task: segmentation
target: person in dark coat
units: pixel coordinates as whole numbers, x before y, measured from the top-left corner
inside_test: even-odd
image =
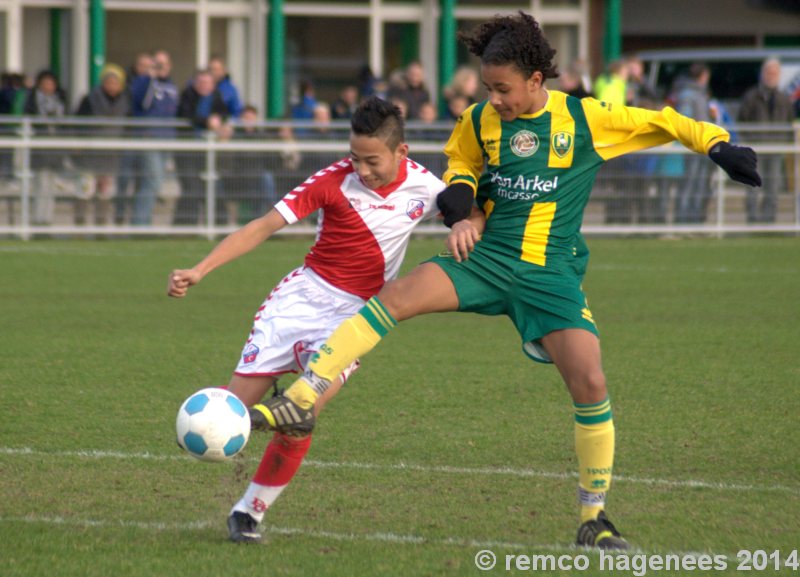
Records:
[[[57,177],[57,173],[63,171],[65,158],[64,152],[51,150],[34,150],[31,154],[31,168],[35,174],[35,185],[32,200],[32,220],[34,224],[43,225],[51,224],[54,218],[56,189],[63,188],[64,181]],[[57,126],[48,122],[44,119],[64,117],[66,110],[66,97],[55,74],[48,70],[43,70],[37,76],[34,87],[28,94],[24,109],[25,115],[38,117],[33,129],[37,134],[56,135]]]
[[[75,205],[75,224],[85,224],[89,205],[93,203],[95,224],[108,224],[111,219],[112,199],[115,193],[114,186],[120,163],[120,153],[116,151],[96,151],[90,150],[79,153],[75,158],[76,165],[82,173],[80,181],[81,191]],[[77,111],[77,116],[93,116],[105,118],[126,118],[131,110],[129,97],[125,90],[126,76],[122,67],[109,63],[102,68],[100,79],[100,84],[91,90],[81,101]],[[122,137],[125,129],[122,125],[109,123],[105,125],[90,125],[89,132],[93,137],[108,138]]]
[[[194,75],[192,81],[181,93],[177,114],[179,118],[189,119],[194,129],[194,136],[199,139],[204,137],[208,131],[224,131],[227,117],[227,108],[221,94],[216,90],[214,78],[208,70],[198,70]],[[181,189],[181,195],[177,203],[173,217],[173,225],[199,225],[200,210],[206,197],[206,181],[199,176],[206,171],[205,156],[202,152],[192,151],[175,153],[175,162]],[[225,220],[223,202],[216,202],[218,222]]]
[[[778,131],[748,132],[743,134],[752,142],[786,143],[792,140],[791,124],[794,118],[790,96],[779,88],[781,65],[777,59],[768,59],[762,64],[760,82],[751,88],[744,94],[738,116],[738,120],[743,123],[774,124]],[[760,154],[759,159],[760,170],[763,176],[763,187],[759,189],[748,187],[746,199],[747,220],[751,223],[760,222],[774,222],[776,218],[778,192],[785,186],[784,154]]]

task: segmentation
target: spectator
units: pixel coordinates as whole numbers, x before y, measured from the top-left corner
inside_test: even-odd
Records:
[[[75,224],[85,224],[88,207],[92,200],[95,224],[110,224],[112,201],[114,194],[114,175],[118,172],[120,154],[115,151],[108,152],[90,151],[77,156],[78,167],[87,172],[82,178],[82,194],[75,203]],[[130,111],[130,103],[125,92],[125,72],[120,66],[108,63],[101,70],[100,85],[91,90],[82,100],[77,111],[78,116],[95,116],[107,118],[123,118],[128,116]],[[92,134],[96,136],[109,137],[121,137],[124,131],[123,126],[112,124],[100,127],[93,126]]]
[[[141,170],[141,154],[134,151],[126,150],[121,153],[118,165],[118,170],[116,182],[116,193],[114,197],[115,224],[124,224],[127,220],[131,202],[131,197],[138,186],[138,177]],[[150,72],[154,65],[152,55],[147,52],[140,52],[136,57],[132,65],[128,67],[127,80],[125,87],[125,97],[129,105],[129,117],[134,115],[132,100],[132,86],[135,79],[141,76],[149,76]]]
[[[433,103],[429,102],[423,104],[420,109],[420,116],[418,120],[410,122],[406,125],[406,136],[407,142],[420,141],[440,144],[446,142],[449,137],[452,127],[447,124],[436,124],[438,117],[438,111]],[[438,176],[442,175],[446,167],[446,156],[439,152],[433,153],[416,151],[415,158],[434,174]],[[467,102],[464,96],[458,96],[451,100],[451,105],[459,101]]]
[[[388,96],[390,101],[397,99],[404,101],[406,104],[406,119],[413,120],[419,119],[419,110],[423,103],[430,102],[430,94],[424,83],[424,71],[422,65],[417,61],[413,61],[407,67],[399,82],[389,86]]]
[[[607,224],[625,223],[630,222],[632,207],[630,203],[628,184],[623,172],[628,168],[636,168],[635,162],[628,158],[614,158],[604,164],[598,172],[595,182],[595,186],[605,198],[605,208],[604,217]],[[594,85],[597,99],[610,105],[618,104],[625,105],[627,85],[627,68],[624,61],[616,60],[609,63],[606,73],[597,78]]]
[[[332,119],[331,107],[325,102],[317,102],[313,110],[313,117],[312,115],[313,124],[317,134],[324,134],[329,131]]]
[[[56,189],[65,188],[63,182],[57,177],[57,173],[63,170],[65,157],[63,153],[51,150],[36,150],[31,153],[31,168],[35,173],[36,181],[35,192],[33,196],[32,217],[33,224],[42,225],[51,224],[54,216]],[[37,76],[34,88],[29,93],[24,108],[24,114],[43,118],[59,118],[65,116],[66,106],[66,98],[56,76],[50,70],[43,70]],[[53,135],[57,132],[55,124],[37,123],[35,127],[45,134]]]
[[[238,90],[231,80],[225,62],[221,56],[216,55],[211,57],[208,64],[208,69],[212,76],[216,84],[216,89],[220,94],[225,104],[229,118],[239,118],[242,112],[242,106]]]
[[[374,95],[376,89],[375,85],[380,79],[376,77],[369,66],[365,64],[360,69],[357,76],[357,86],[361,99]],[[382,99],[385,96],[381,95]]]
[[[779,88],[781,65],[777,59],[768,59],[762,64],[759,84],[745,91],[737,120],[744,123],[773,124],[779,130],[766,132],[747,133],[753,142],[786,142],[792,140],[791,125],[794,115],[790,96]],[[763,176],[763,187],[760,191],[749,186],[747,190],[746,203],[747,221],[751,223],[758,222],[775,222],[777,209],[777,195],[785,183],[784,158],[782,154],[763,154],[759,156],[760,171]]]
[[[312,121],[308,128],[298,129],[296,134],[303,140],[318,142],[339,142],[341,134],[331,128],[331,108],[326,102],[317,102],[314,108]],[[341,152],[327,152],[317,151],[303,154],[302,171],[305,175],[314,171],[317,166],[326,166],[341,158]]]
[[[647,108],[651,108],[650,105],[658,100],[656,92],[648,82],[645,76],[644,63],[636,56],[632,56],[627,59],[626,64],[628,73],[626,91],[626,99],[627,105]]]
[[[666,223],[670,204],[670,198],[675,195],[683,184],[685,169],[684,154],[680,153],[660,154],[656,170],[656,193],[653,202],[653,223]],[[671,147],[677,150],[680,145],[672,142]]]
[[[585,88],[580,74],[576,68],[571,64],[561,71],[559,78],[558,78],[561,90],[574,97],[579,98],[584,98],[592,95]]]
[[[174,119],[178,108],[178,90],[170,77],[172,62],[168,52],[161,50],[154,54],[152,67],[147,74],[138,76],[134,79],[132,89],[132,107],[136,117],[149,120],[158,119]],[[167,153],[162,150],[144,151],[139,158],[141,165],[141,173],[134,199],[132,225],[149,225],[152,220],[152,213],[157,197],[160,192],[166,167]],[[142,132],[144,136],[151,138],[174,138],[175,132],[174,127],[145,127]]]
[[[2,73],[2,85],[0,89],[0,114],[21,116],[27,98],[28,90],[25,84],[25,76],[15,73]],[[14,149],[0,150],[0,179],[13,179],[14,167]],[[17,130],[17,126],[10,124],[1,124],[0,131],[7,135],[11,135]]]
[[[570,68],[580,77],[582,86],[585,91],[590,94],[593,94],[593,84],[591,74],[590,75],[588,64],[585,60],[579,58],[571,61]]]
[[[423,124],[432,124],[436,122],[438,118],[436,107],[430,102],[426,102],[420,107],[419,116],[418,120]],[[458,97],[461,98],[463,101],[463,97]]]
[[[607,72],[597,78],[594,85],[594,91],[598,100],[613,104],[626,104],[628,70],[625,62],[621,60],[615,60],[608,64]]]
[[[480,85],[478,75],[474,68],[467,66],[461,66],[456,71],[449,85],[443,89],[443,95],[450,109],[450,102],[454,99],[465,99],[467,103],[467,107],[477,102],[477,95]]]
[[[300,101],[291,108],[291,117],[296,120],[312,120],[314,117],[314,110],[318,102],[315,95],[315,90],[313,85],[309,80],[305,80],[300,83]]]
[[[26,85],[26,79],[23,74],[13,73],[3,73],[2,78],[2,88],[0,88],[0,114],[17,115],[21,115],[24,109],[25,102],[29,91]]]
[[[613,179],[615,186],[611,197],[606,202],[605,222],[609,224],[630,224],[636,222],[641,224],[665,222],[667,205],[664,193],[670,194],[666,179],[663,186],[660,180],[662,167],[660,162],[667,157],[681,159],[680,155],[659,155],[644,151],[614,159],[608,163],[616,172]],[[640,107],[651,110],[659,110],[664,108],[655,101],[643,98],[640,102]],[[674,164],[662,168],[667,171],[674,168]]]
[[[66,98],[64,93],[55,74],[48,70],[43,70],[37,76],[34,88],[29,92],[24,109],[24,114],[31,115],[50,117],[60,117],[64,115]]]
[[[285,193],[299,184],[308,175],[300,171],[302,158],[298,145],[294,138],[291,124],[287,123],[278,127],[277,136],[282,145],[276,162],[272,153],[254,152],[220,152],[220,171],[222,175],[221,197],[225,206],[225,215],[230,214],[226,206],[232,204],[236,206],[235,215],[237,222],[242,223],[262,215]],[[220,140],[262,141],[276,137],[258,125],[258,109],[252,105],[245,105],[238,122],[231,131],[221,131]]]
[[[400,110],[401,117],[405,120],[409,120],[408,115],[408,105],[406,101],[398,97],[395,97],[388,100]]]
[[[388,100],[389,84],[385,79],[381,78],[376,78],[373,87],[373,91],[372,95],[385,100]]]
[[[273,154],[266,155],[261,151],[224,153],[220,154],[220,170],[222,174],[222,196],[227,206],[235,205],[236,222],[244,224],[265,214],[279,199],[276,189],[276,181],[273,166],[279,169],[284,168],[284,151],[282,150],[279,163],[273,162]],[[239,120],[229,138],[236,141],[264,141],[268,136],[265,130],[258,125],[258,110],[252,104],[244,107]]]
[[[358,90],[356,86],[352,85],[346,85],[341,91],[337,99],[331,107],[332,118],[336,120],[349,120],[358,105]]]
[[[298,145],[295,139],[291,124],[287,123],[280,126],[278,130],[278,136],[282,143],[280,155],[280,170],[276,173],[275,180],[276,189],[281,196],[295,187],[307,176],[301,169],[303,159]]]
[[[463,96],[455,96],[448,101],[448,115],[451,120],[457,120],[461,115],[470,105],[467,97]]]
[[[800,119],[800,86],[799,84],[792,95],[792,99],[794,103],[794,113],[796,119]]]
[[[222,96],[215,86],[214,78],[209,70],[197,70],[193,76],[191,83],[182,91],[177,113],[178,117],[190,120],[196,138],[203,138],[209,130],[216,132],[224,137],[229,135],[224,121],[227,117],[227,108]],[[200,210],[206,198],[206,181],[200,176],[206,169],[205,155],[196,151],[176,153],[175,158],[176,168],[181,187],[181,194],[176,206],[173,218],[173,225],[199,225]],[[228,221],[224,203],[219,196],[215,204],[217,224],[221,224]]]
[[[134,62],[130,65],[126,74],[128,79],[134,79],[139,76],[148,76],[155,65],[152,54],[148,52],[141,52],[136,55]],[[130,95],[131,90],[130,85],[127,89]]]
[[[699,155],[689,155],[684,164],[684,182],[678,192],[675,207],[675,223],[700,223],[705,222],[707,208],[711,194],[709,178],[709,166],[706,158]],[[695,120],[711,122],[710,95],[708,89],[708,85],[710,78],[710,71],[707,65],[698,62],[691,65],[688,79],[680,83],[681,87],[676,95],[676,108],[678,112]]]

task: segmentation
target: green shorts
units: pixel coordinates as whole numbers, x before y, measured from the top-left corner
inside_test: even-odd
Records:
[[[440,254],[426,261],[439,265],[453,282],[459,301],[459,311],[490,315],[507,315],[512,321],[522,339],[523,351],[534,360],[547,363],[552,362],[541,343],[541,338],[555,330],[570,328],[580,328],[599,335],[581,287],[582,271],[565,266],[560,269],[546,268],[506,256],[485,243],[478,242],[468,260],[458,263],[449,255]]]

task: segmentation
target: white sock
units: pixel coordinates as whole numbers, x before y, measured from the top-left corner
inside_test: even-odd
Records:
[[[251,482],[243,497],[234,505],[231,512],[237,511],[247,513],[259,523],[262,521],[265,512],[275,501],[287,485],[279,486],[266,486]]]

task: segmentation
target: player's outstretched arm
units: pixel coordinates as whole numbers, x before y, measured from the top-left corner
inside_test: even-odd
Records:
[[[204,276],[213,270],[249,252],[266,240],[273,234],[287,224],[285,220],[276,209],[272,209],[265,215],[250,222],[224,239],[202,260],[190,269],[176,269],[171,272],[168,281],[167,294],[171,297],[182,298],[190,287],[200,282]]]
[[[446,247],[453,255],[456,261],[460,262],[469,258],[469,253],[474,250],[475,244],[479,241],[485,226],[486,219],[483,211],[473,206],[471,215],[467,218],[453,224],[450,232],[445,242]]]
[[[750,148],[742,146],[732,145],[727,142],[719,142],[713,146],[709,151],[709,157],[726,172],[732,180],[745,184],[752,187],[760,187],[762,183],[761,177],[757,171],[757,156],[754,150]]]

